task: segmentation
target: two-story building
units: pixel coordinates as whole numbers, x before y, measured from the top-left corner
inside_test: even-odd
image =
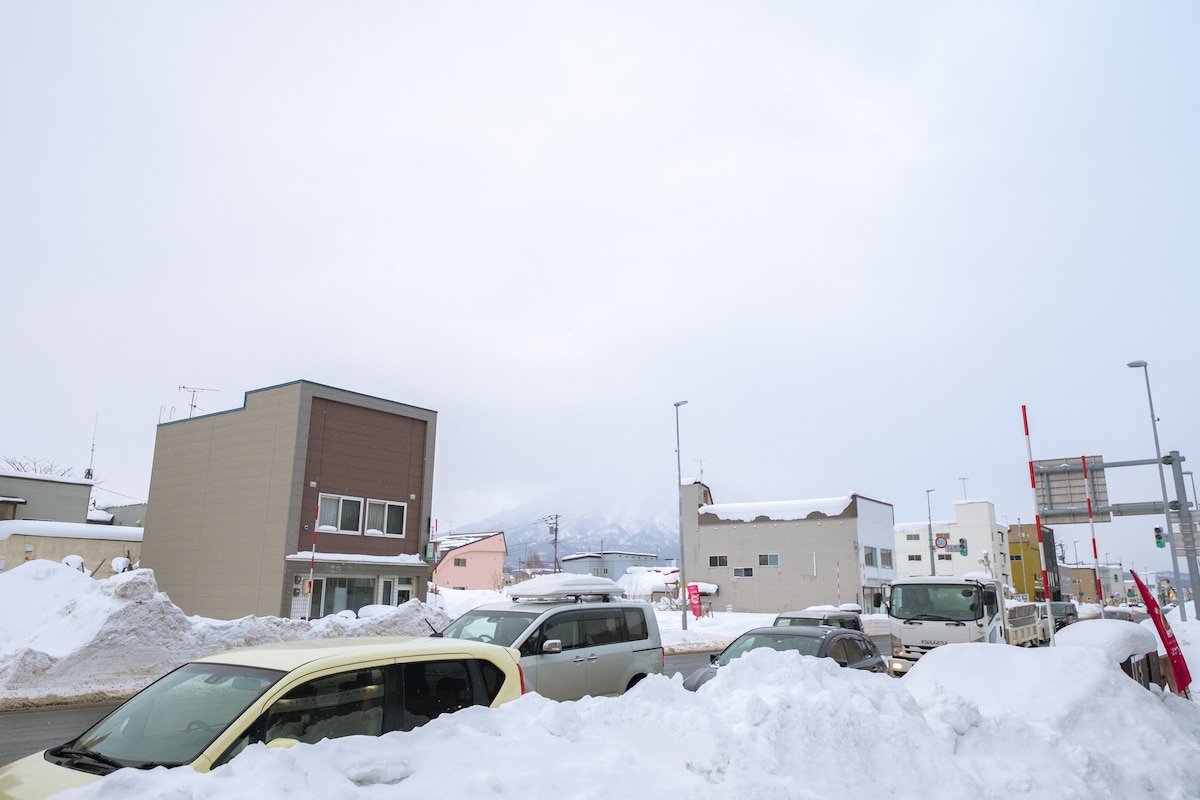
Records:
[[[710,488],[696,481],[680,488],[683,494],[684,571],[688,583],[707,583],[717,585],[716,606],[729,605],[737,611],[772,613],[818,605],[855,603],[866,608],[875,592],[895,578],[893,551],[894,514],[892,505],[857,494],[822,499],[720,504],[713,503]]]
[[[432,581],[435,586],[467,590],[500,590],[505,585],[504,560],[507,555],[505,535],[502,531],[493,533],[453,535],[442,538],[436,542],[437,562],[433,569]]]
[[[142,565],[154,569],[160,588],[188,613],[228,620],[250,614],[308,618],[425,596],[430,570],[425,559],[432,494],[436,412],[302,380],[247,392],[241,408],[158,424],[147,509]]]
[[[954,503],[955,516],[953,520],[935,520],[896,523],[894,531],[894,544],[898,557],[897,570],[900,577],[917,577],[933,575],[957,576],[973,572],[988,572],[1007,586],[1011,586],[1011,571],[1007,538],[1007,528],[996,523],[994,504],[985,500],[963,500]],[[934,560],[929,562],[932,543]]]

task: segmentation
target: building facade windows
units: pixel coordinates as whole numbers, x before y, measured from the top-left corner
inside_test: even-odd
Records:
[[[759,554],[758,559],[758,565],[762,566],[779,567],[779,554]]]
[[[458,567],[467,567],[467,559],[464,557],[457,557],[453,559],[453,566]]]
[[[722,567],[728,567],[729,564],[727,555],[713,555],[709,557],[709,568]]]
[[[407,508],[407,504],[381,500],[367,500],[367,515],[366,534],[371,535],[377,535],[401,537],[405,536],[405,527]]]
[[[907,541],[920,541],[921,533],[909,533],[905,535]]]
[[[923,560],[922,555],[918,554],[909,554],[907,558],[909,562],[919,562]]]
[[[361,532],[362,499],[358,498],[333,495],[321,494],[319,501],[318,530],[329,532],[348,533],[357,534]]]
[[[877,548],[867,546],[869,547],[864,547],[863,554],[864,552],[864,566],[873,567],[877,566],[876,561]]]
[[[879,551],[880,555],[880,565],[882,568],[889,569],[893,568],[893,554],[892,550],[882,549]]]
[[[744,578],[753,577],[753,568],[746,567],[748,568],[734,568],[734,577],[739,578]]]

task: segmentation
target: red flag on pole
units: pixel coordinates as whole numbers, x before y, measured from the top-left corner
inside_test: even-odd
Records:
[[[1191,681],[1190,673],[1181,649],[1156,599],[1136,573],[1131,570],[1131,574],[1144,600],[1147,610],[1155,624],[1157,630],[1166,650],[1174,674],[1176,691],[1179,695],[1184,695]]]

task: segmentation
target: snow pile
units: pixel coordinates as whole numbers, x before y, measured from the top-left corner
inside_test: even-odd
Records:
[[[624,696],[557,703],[532,694],[497,709],[468,708],[408,733],[393,733],[377,739],[357,737],[275,749],[255,744],[226,767],[205,775],[186,769],[122,770],[68,795],[71,799],[160,797],[224,800],[251,798],[493,797],[518,799],[638,797],[652,787],[669,787],[669,794],[702,800],[736,797],[779,798],[914,797],[936,800],[1031,798],[1078,800],[1143,797],[1183,800],[1200,782],[1200,706],[1139,687],[1094,650],[1023,649],[999,645],[950,645],[923,661],[903,680],[841,669],[832,662],[762,648],[734,661],[696,694],[682,689],[681,678],[650,677]]]
[[[104,701],[129,695],[185,661],[235,647],[281,641],[362,635],[425,635],[448,624],[451,617],[416,600],[363,620],[336,616],[310,621],[250,616],[228,622],[187,616],[158,589],[152,570],[133,570],[97,582],[62,564],[37,559],[0,574],[0,608],[21,609],[23,613],[6,613],[0,627],[0,709],[67,701]]]

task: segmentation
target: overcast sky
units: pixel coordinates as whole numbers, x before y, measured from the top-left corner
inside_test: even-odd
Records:
[[[932,517],[953,518],[953,500],[991,499],[1001,524],[1034,518],[1020,406],[1029,406],[1034,457],[1153,458],[1144,376],[1125,362],[1147,359],[1163,447],[1200,460],[1196,367],[1198,113],[1195,46],[1200,8],[1184,2],[935,3],[289,3],[0,3],[0,209],[6,341],[0,408],[0,457],[37,457],[81,470],[92,460],[109,501],[146,499],[157,422],[188,415],[193,386],[198,414],[241,406],[244,392],[301,378],[438,411],[434,512],[444,530],[559,492],[593,492],[600,507],[647,495],[672,509],[676,476],[674,403],[679,400],[684,477],[702,474],[719,502],[817,498],[856,492],[893,503],[899,523]],[[1143,517],[1096,527],[1102,557],[1166,568],[1150,529],[1162,519]],[[1153,467],[1127,468],[1108,477],[1114,502],[1159,499]],[[1087,539],[1087,526],[1070,526],[1059,539]]]

